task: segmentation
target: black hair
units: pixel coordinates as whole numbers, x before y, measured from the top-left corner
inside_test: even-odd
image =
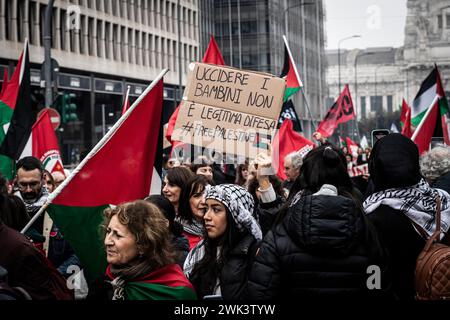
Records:
[[[3,192],[0,196],[0,222],[4,223],[7,226],[17,231],[21,231],[26,225],[29,221],[30,217],[27,212],[26,208],[22,200],[18,196],[3,194]]]
[[[191,197],[196,193],[203,192],[208,184],[211,184],[211,182],[206,176],[202,175],[195,175],[188,180],[185,188],[182,188],[180,196],[178,213],[179,217],[188,222],[191,223],[194,218],[194,216],[189,203]]]
[[[157,206],[169,222],[169,230],[176,236],[181,236],[183,231],[183,227],[175,220],[176,212],[175,214],[175,209],[173,205],[167,198],[162,195],[151,195],[147,197],[146,196],[145,200]]]
[[[342,195],[346,194],[348,195],[353,192],[353,185],[347,170],[347,162],[343,153],[337,148],[331,145],[324,145],[311,150],[306,156],[303,163],[301,173],[295,184],[301,189],[305,190],[309,193],[316,193],[325,184],[329,184],[333,185],[338,189],[338,193]],[[294,195],[295,191],[293,186],[293,192],[290,193]]]
[[[197,170],[200,168],[204,167],[208,167],[208,166],[212,168],[212,162],[210,162],[206,159],[202,157],[200,159],[200,157],[196,159],[190,164],[190,170],[195,174],[197,174]]]
[[[38,169],[41,175],[42,178],[43,176],[43,171],[44,169],[42,163],[36,158],[32,156],[28,156],[19,160],[16,165],[16,170],[17,172],[20,168],[26,171],[31,171],[37,169]]]
[[[169,182],[170,183],[175,185],[181,188],[181,190],[185,189],[187,184],[187,181],[194,175],[188,168],[182,167],[175,167],[168,170],[167,173],[166,177]]]
[[[354,200],[358,206],[362,209],[362,200],[360,195],[354,187],[347,170],[347,162],[344,153],[338,148],[330,144],[325,144],[310,151],[303,160],[300,176],[295,180],[285,204],[281,209],[276,219],[275,223],[280,223],[286,215],[291,202],[294,197],[298,192],[302,191],[304,195],[316,193],[325,184],[330,184],[336,187],[339,195],[345,196]]]
[[[218,277],[220,278],[223,266],[226,264],[229,252],[237,245],[246,234],[244,230],[244,232],[239,231],[233,218],[229,210],[226,207],[227,226],[223,236],[217,239],[212,239],[207,236],[206,230],[205,229],[204,241],[205,253],[202,259],[196,263],[190,275],[189,279],[196,291],[198,297],[201,297],[212,294]],[[221,250],[219,255],[217,255],[217,250],[218,246],[221,246]]]
[[[248,160],[245,160],[245,163],[240,164],[237,166],[236,173],[236,179],[235,184],[242,186],[244,186],[246,182],[242,174],[243,169],[248,171],[248,165],[249,167]]]

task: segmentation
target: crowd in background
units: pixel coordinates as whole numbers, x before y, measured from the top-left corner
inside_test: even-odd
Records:
[[[12,188],[2,181],[0,221],[0,285],[11,290],[0,291],[0,299],[88,299],[119,300],[170,299],[273,300],[297,298],[411,300],[415,298],[414,279],[415,262],[426,241],[436,228],[435,213],[438,200],[441,208],[441,227],[445,235],[443,241],[448,241],[450,221],[450,149],[444,145],[436,147],[420,157],[416,145],[409,139],[399,134],[391,134],[379,140],[372,148],[360,149],[354,154],[325,142],[303,156],[296,151],[283,158],[285,181],[275,174],[270,154],[261,153],[255,159],[237,164],[211,163],[201,156],[186,163],[175,158],[164,157],[162,193],[106,209],[101,229],[108,265],[103,276],[74,291],[67,287],[68,267],[75,265],[82,269],[82,263],[47,214],[39,218],[23,236],[19,232],[44,203],[46,198],[65,177],[44,172],[41,162],[31,156],[17,162],[17,175]],[[380,276],[373,287],[368,286],[369,266],[377,266]],[[350,174],[353,167],[367,164],[367,172],[356,176]]]

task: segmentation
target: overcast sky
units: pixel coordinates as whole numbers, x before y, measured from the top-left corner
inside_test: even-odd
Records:
[[[339,40],[354,35],[361,35],[361,37],[341,41],[340,47],[348,49],[387,46],[398,47],[403,45],[404,35],[404,29],[406,18],[406,0],[324,0],[326,11],[326,30],[327,38],[326,49],[337,49]]]

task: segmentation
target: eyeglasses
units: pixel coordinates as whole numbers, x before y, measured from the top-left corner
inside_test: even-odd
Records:
[[[40,181],[35,181],[31,182],[18,182],[18,186],[20,190],[26,190],[28,186],[29,187],[32,189],[34,189],[40,186]]]

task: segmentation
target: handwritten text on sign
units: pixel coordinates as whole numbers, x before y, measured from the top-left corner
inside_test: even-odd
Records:
[[[234,110],[273,119],[277,119],[281,108],[285,84],[285,80],[273,76],[268,74],[261,74],[230,68],[198,63],[194,63],[190,65],[191,72],[188,77],[188,83],[186,87],[184,100],[195,102],[202,104]]]
[[[262,150],[267,149],[267,145],[271,140],[272,134],[276,127],[276,120],[264,118],[253,115],[195,103],[188,101],[183,101],[179,111],[177,121],[172,135],[172,139],[181,141],[188,143],[225,151],[231,153],[252,157]]]

